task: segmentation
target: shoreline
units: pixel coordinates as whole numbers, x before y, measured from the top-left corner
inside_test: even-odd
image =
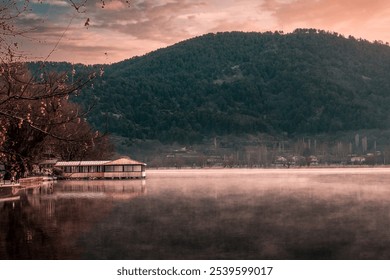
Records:
[[[225,170],[223,169],[230,170],[248,169],[269,170],[301,170],[308,169],[306,170],[315,169],[379,169],[377,168],[386,169],[386,168],[390,169],[390,165],[320,165],[316,166],[295,166],[285,167],[281,166],[259,167],[255,166],[251,167],[247,166],[222,167],[214,166],[216,167],[187,167],[189,166],[183,167],[149,167],[146,171],[157,170]]]

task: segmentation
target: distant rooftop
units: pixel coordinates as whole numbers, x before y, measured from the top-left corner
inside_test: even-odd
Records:
[[[105,165],[147,165],[144,163],[133,160],[129,158],[121,158],[116,160],[110,161],[104,164]]]
[[[59,160],[55,159],[47,159],[49,160],[44,160],[38,164],[54,164]]]
[[[55,165],[56,167],[65,166],[91,166],[112,165],[145,165],[147,164],[137,161],[133,160],[129,158],[122,158],[115,160],[95,161],[58,161]]]
[[[111,161],[59,161],[54,165],[58,167],[61,166],[94,166],[103,165]]]

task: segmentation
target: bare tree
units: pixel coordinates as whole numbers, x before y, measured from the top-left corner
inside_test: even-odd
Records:
[[[25,0],[22,4],[18,1],[9,1],[0,7],[0,161],[4,163],[11,172],[22,174],[27,174],[31,169],[33,163],[39,160],[45,149],[50,146],[57,146],[57,150],[73,150],[72,155],[66,158],[76,157],[91,156],[91,151],[95,149],[96,145],[104,143],[106,148],[108,147],[98,132],[92,130],[85,120],[85,113],[78,106],[69,101],[70,96],[79,94],[81,89],[90,84],[95,76],[93,72],[77,79],[68,79],[71,74],[63,73],[47,73],[43,67],[36,73],[30,73],[25,63],[27,59],[24,54],[19,52],[15,38],[25,35],[28,30],[19,30],[15,22],[22,14],[28,12],[29,1]],[[76,1],[68,0],[69,4],[80,13],[87,1]]]

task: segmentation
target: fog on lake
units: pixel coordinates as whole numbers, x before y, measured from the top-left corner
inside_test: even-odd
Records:
[[[314,169],[210,169],[182,170],[147,170],[147,180],[75,181],[60,181],[26,189],[5,191],[0,192],[0,259],[291,259],[390,259],[390,168],[364,168]]]

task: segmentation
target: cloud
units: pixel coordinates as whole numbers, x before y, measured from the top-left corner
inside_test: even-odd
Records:
[[[292,29],[300,27],[310,27],[340,32],[346,35],[352,34],[356,34],[369,39],[375,36],[384,38],[381,28],[383,26],[389,26],[390,10],[390,2],[386,0],[283,0],[264,0],[263,8],[270,11],[277,21],[280,29]]]
[[[221,9],[219,15],[215,14],[212,14],[213,18],[211,19],[215,25],[210,29],[210,32],[229,31],[255,31],[259,32],[263,31],[267,31],[275,28],[275,21],[270,12],[262,7],[261,1],[244,0],[237,0],[229,6]]]
[[[30,0],[29,2],[32,4],[48,5],[57,6],[61,6],[65,7],[69,6],[69,2],[68,2],[64,0],[46,0],[48,1],[42,0]]]
[[[183,0],[179,1],[136,1],[134,7],[128,9],[116,10],[112,9],[103,11],[94,9],[94,14],[91,18],[91,27],[95,30],[114,30],[135,38],[142,39],[157,40],[165,43],[169,43],[178,40],[175,38],[184,38],[191,35],[185,29],[186,24],[181,17],[182,14],[188,13],[194,11],[199,6],[203,5],[201,1],[190,1]]]
[[[204,1],[202,0],[178,0],[162,1],[138,0],[131,9],[117,10],[108,11],[94,10],[94,14],[91,21],[91,27],[97,30],[113,30],[124,33],[125,35],[140,39],[156,40],[164,44],[168,44],[206,33],[212,32],[233,30],[254,31],[268,30],[274,24],[269,12],[261,9],[258,1],[248,0],[225,1],[215,0]]]
[[[107,10],[109,10],[118,11],[123,9],[126,8],[125,4],[121,1],[113,1],[109,2],[103,6],[101,6],[101,4],[97,3],[95,4],[102,7]]]
[[[80,42],[86,46],[98,45],[105,41],[108,49],[110,45],[126,45],[129,51],[123,51],[122,59],[128,58],[132,55],[141,55],[158,48],[165,47],[180,41],[211,32],[240,30],[245,31],[265,31],[272,27],[270,13],[262,8],[259,4],[263,0],[224,0],[132,0],[130,7],[126,6],[122,0],[107,1],[103,9],[99,1],[88,1],[85,7],[86,13],[78,13],[69,7],[57,9],[47,5],[34,4],[32,12],[34,17],[27,22],[26,18],[23,24],[36,28],[32,34],[36,39],[47,44],[55,44],[61,38],[60,46],[62,46],[67,38],[78,38],[66,42],[68,50],[73,43],[79,54],[82,49],[89,50],[80,46]],[[90,20],[88,29],[84,27],[84,23],[88,17]],[[71,19],[73,19],[71,26],[67,27]],[[119,54],[119,49],[114,51]],[[59,4],[64,2],[57,0]]]
[[[60,6],[65,7],[69,6],[69,2],[68,1],[60,0],[51,0],[47,2],[49,4],[55,6]]]
[[[58,51],[54,52],[57,57],[68,55],[70,60],[90,63],[93,59],[92,52],[96,52],[98,57],[105,52],[111,53],[110,62],[126,59],[134,55],[141,55],[150,51],[173,44],[180,41],[211,32],[234,31],[261,31],[278,30],[291,31],[296,28],[315,28],[327,30],[372,40],[390,41],[387,28],[390,24],[390,2],[382,0],[223,0],[130,0],[130,7],[124,0],[107,0],[103,9],[100,1],[86,1],[85,13],[79,13],[71,7],[68,0],[43,0],[44,4],[40,4],[39,0],[30,0],[32,11],[20,18],[19,25],[33,28],[29,35],[33,36],[36,40],[52,46],[59,42]],[[88,28],[83,26],[88,17],[90,19]],[[107,57],[103,56],[103,62],[107,62]],[[70,52],[74,46],[74,53]],[[102,62],[96,59],[95,62]]]

